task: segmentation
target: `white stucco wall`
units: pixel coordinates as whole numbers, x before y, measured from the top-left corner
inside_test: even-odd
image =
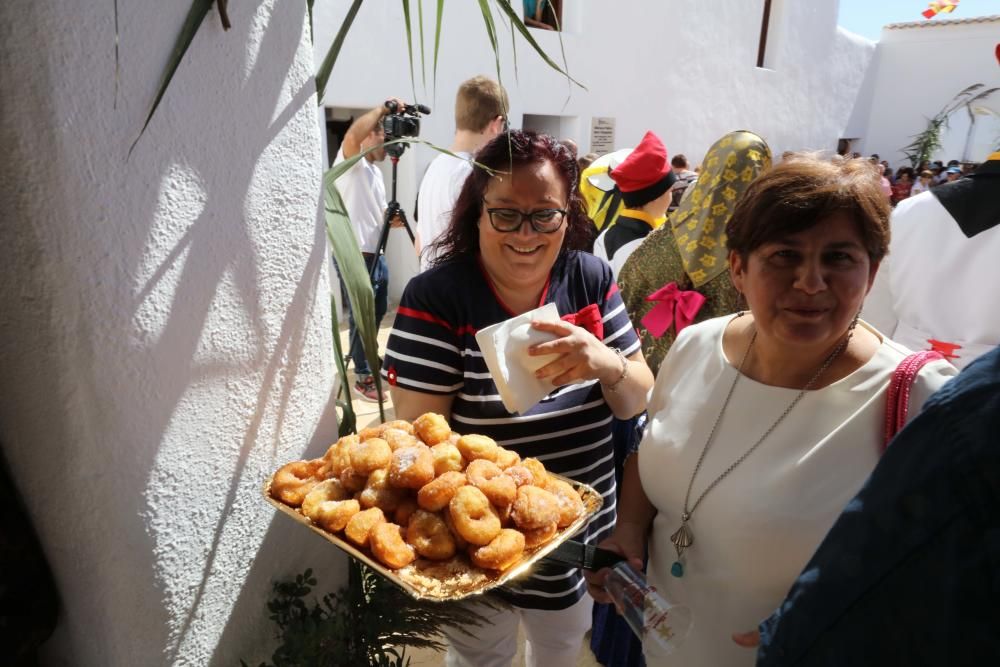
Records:
[[[866,154],[877,153],[894,167],[909,165],[900,149],[911,142],[912,137],[926,128],[928,119],[932,117],[960,91],[971,84],[982,83],[987,87],[1000,87],[1000,68],[995,58],[995,48],[1000,39],[1000,16],[991,20],[967,21],[937,21],[883,29],[879,43],[871,98],[866,120],[864,140],[859,149]],[[942,137],[942,147],[932,158],[941,160],[962,159],[969,122],[965,111],[953,115]],[[1000,126],[995,117],[983,116],[977,120],[969,157],[973,161],[982,161],[1000,136]],[[1000,92],[978,104],[1000,114]]]
[[[63,605],[58,631],[43,651],[47,665],[235,665],[241,657],[256,665],[270,647],[274,633],[265,605],[272,581],[314,566],[329,591],[342,580],[343,561],[318,539],[280,517],[260,497],[261,482],[280,462],[320,452],[335,437],[326,240],[319,217],[320,150],[305,3],[266,0],[229,4],[235,27],[224,33],[214,10],[209,13],[155,118],[128,161],[125,155],[140,128],[189,3],[120,3],[121,67],[116,106],[113,3],[7,1],[0,5],[0,146],[0,204],[4,259],[0,266],[0,441],[55,574]]]
[[[500,24],[501,77],[510,95],[512,124],[519,127],[525,114],[564,117],[558,126],[586,152],[590,149],[591,117],[615,117],[618,147],[634,146],[648,128],[661,135],[670,153],[684,153],[696,164],[715,140],[732,129],[752,129],[766,138],[776,154],[797,149],[835,149],[849,118],[874,45],[836,27],[838,2],[775,1],[770,42],[769,69],[755,68],[763,0],[707,0],[691,3],[626,0],[590,0],[565,3],[563,43],[571,73],[589,89],[571,88],[518,37],[518,71],[515,77],[509,30]],[[413,99],[401,5],[394,0],[368,0],[361,9],[343,48],[323,104],[339,107],[370,107],[391,95]],[[422,138],[447,148],[454,132],[454,95],[460,82],[477,74],[495,75],[496,67],[477,2],[446,3],[435,95],[429,68],[426,92],[417,73],[416,99],[431,106],[434,112],[424,120]],[[419,176],[436,153],[419,145],[400,162],[400,202],[411,212]],[[349,3],[318,0],[315,6],[317,59],[322,57],[336,33]],[[389,253],[390,270],[397,268],[390,285],[390,298],[397,299],[408,276],[409,256]],[[561,60],[557,34],[533,29],[532,34],[554,59]],[[425,46],[430,64],[433,50],[433,9],[425,8]],[[414,34],[414,47],[419,69],[419,39]],[[397,241],[405,237],[404,232],[394,232]],[[398,246],[408,252],[408,242]]]

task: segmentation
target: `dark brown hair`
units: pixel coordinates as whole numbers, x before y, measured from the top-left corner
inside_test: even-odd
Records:
[[[753,182],[740,199],[726,228],[728,249],[737,252],[744,258],[761,245],[807,230],[837,213],[845,213],[855,221],[870,259],[879,262],[888,252],[890,205],[881,188],[878,167],[866,159],[823,159],[815,154],[797,154],[793,159],[782,162]]]
[[[569,250],[584,250],[591,244],[593,225],[586,216],[577,187],[579,176],[576,159],[569,149],[551,136],[528,131],[512,130],[498,136],[484,146],[475,157],[476,162],[498,172],[508,172],[523,166],[547,162],[552,164],[563,183],[568,194],[566,229],[560,255]],[[439,254],[434,264],[438,265],[455,258],[479,253],[479,223],[483,208],[483,198],[492,175],[488,171],[477,166],[467,178],[457,199],[447,231],[434,246]]]

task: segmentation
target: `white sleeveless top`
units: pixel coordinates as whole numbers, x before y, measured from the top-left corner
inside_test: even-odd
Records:
[[[650,419],[638,453],[639,474],[645,493],[658,511],[650,538],[649,581],[671,602],[689,605],[693,618],[692,632],[673,655],[663,657],[651,643],[644,646],[648,664],[717,667],[755,664],[755,651],[737,646],[731,639],[732,633],[754,630],[778,605],[848,501],[857,493],[878,460],[886,410],[886,389],[894,369],[910,351],[885,338],[872,359],[850,375],[826,387],[808,392],[766,440],[707,495],[689,520],[695,543],[684,553],[684,577],[676,578],[669,573],[677,555],[669,536],[679,527],[685,492],[700,453],[737,372],[722,351],[722,334],[732,315],[689,326],[678,337],[660,369],[648,407]],[[758,440],[796,397],[798,390],[765,385],[743,376],[739,380],[693,486],[690,502]],[[908,417],[915,416],[926,399],[958,371],[943,360],[925,365],[912,389]]]

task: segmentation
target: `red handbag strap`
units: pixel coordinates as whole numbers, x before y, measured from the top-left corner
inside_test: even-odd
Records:
[[[884,453],[893,437],[902,429],[906,422],[910,394],[913,385],[922,367],[932,361],[945,358],[938,351],[921,351],[910,354],[902,360],[895,370],[892,377],[888,388],[886,418],[883,444],[880,453]]]

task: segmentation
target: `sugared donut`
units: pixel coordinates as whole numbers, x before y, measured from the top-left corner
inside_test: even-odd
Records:
[[[428,412],[418,417],[413,422],[414,433],[428,446],[432,446],[448,440],[452,430],[443,416],[437,413]]]
[[[444,442],[433,446],[431,449],[434,460],[435,475],[439,476],[448,471],[463,471],[465,467],[465,461],[457,447],[452,442]]]
[[[352,466],[348,465],[341,472],[339,479],[345,488],[352,493],[356,493],[361,491],[366,487],[368,476],[357,472]]]
[[[273,475],[270,491],[272,496],[289,506],[296,507],[300,506],[308,493],[323,479],[321,472],[325,462],[322,458],[308,461],[294,461],[283,466]]]
[[[419,508],[417,502],[411,497],[407,496],[402,499],[397,506],[393,516],[395,523],[402,526],[408,524],[410,518]]]
[[[379,469],[372,472],[368,477],[365,487],[360,493],[358,499],[362,507],[366,508],[377,507],[387,513],[394,512],[405,496],[405,491],[388,484],[388,471],[384,469]]]
[[[498,535],[501,529],[501,525],[499,517],[487,498],[480,490],[475,487],[466,485],[458,489],[449,504],[449,513],[456,531],[465,540],[471,544],[479,546],[486,545]]]
[[[344,530],[346,538],[359,547],[368,547],[370,534],[373,527],[386,521],[384,514],[381,509],[374,507],[357,512],[348,522]]]
[[[392,457],[392,450],[386,441],[378,437],[374,437],[354,444],[349,447],[351,465],[356,473],[368,475],[374,471],[388,467]]]
[[[521,556],[525,548],[525,537],[517,530],[505,528],[490,542],[486,545],[478,547],[470,547],[469,555],[474,564],[481,568],[500,571],[506,569],[515,563]]]
[[[510,476],[504,475],[502,470],[494,463],[485,459],[477,459],[470,462],[466,469],[466,473],[469,483],[480,489],[494,506],[501,508],[507,507],[514,501],[518,487],[515,482]]]
[[[501,447],[498,451],[495,463],[503,470],[520,463],[521,459],[520,455],[515,451],[507,449]]]
[[[382,431],[381,438],[385,440],[389,445],[392,451],[405,447],[411,447],[422,443],[418,440],[413,434],[398,428],[388,428]]]
[[[543,489],[531,485],[518,488],[513,507],[512,518],[519,529],[535,529],[544,527],[550,524],[556,524],[559,518],[559,503],[555,495]]]
[[[441,515],[444,521],[455,540],[457,549],[462,551],[466,550],[469,545],[467,541],[459,533],[451,516],[450,511],[446,509]]]
[[[341,438],[328,449],[323,458],[325,463],[324,475],[327,477],[339,477],[344,469],[350,465],[350,459],[349,450],[351,445],[359,442],[358,436],[354,434],[350,434]]]
[[[389,482],[399,488],[419,489],[429,482],[434,478],[434,461],[430,448],[423,445],[402,448],[393,452],[389,470]]]
[[[573,523],[585,510],[584,503],[575,488],[566,482],[550,476],[546,490],[553,494],[557,499],[559,512],[558,527],[563,528]]]
[[[406,540],[416,551],[419,555],[432,560],[445,560],[452,557],[456,551],[455,540],[446,524],[440,515],[422,510],[417,510],[411,517],[408,524],[406,534]]]
[[[328,479],[315,486],[306,496],[301,507],[303,514],[316,524],[330,532],[337,532],[344,529],[349,521],[360,509],[358,501],[350,498],[347,492],[337,479]]]
[[[553,522],[540,528],[534,529],[520,529],[525,539],[525,548],[534,548],[546,543],[552,539],[558,532],[557,523]]]
[[[358,432],[359,441],[364,441],[371,438],[380,437],[382,432],[382,425],[375,426],[367,427]]]
[[[532,484],[542,489],[547,485],[549,477],[544,465],[537,458],[528,458],[522,460],[521,464],[525,467],[532,473],[533,479]]]
[[[406,566],[416,558],[415,550],[404,540],[401,527],[392,523],[383,522],[376,525],[372,528],[369,537],[369,544],[373,554],[379,561],[391,568],[397,569]]]
[[[466,435],[460,437],[456,444],[460,452],[465,459],[470,462],[477,459],[484,459],[495,462],[499,453],[500,447],[493,439],[483,435]]]
[[[534,477],[530,470],[526,466],[519,464],[508,467],[502,471],[504,474],[512,478],[518,487],[533,484]]]
[[[391,420],[385,423],[381,426],[383,439],[385,431],[391,429],[401,430],[411,435],[415,433],[413,425],[408,421],[400,419],[395,420]]]
[[[419,490],[417,494],[417,502],[420,508],[432,512],[440,511],[448,505],[458,488],[466,484],[466,476],[463,472],[448,471],[434,479]]]

